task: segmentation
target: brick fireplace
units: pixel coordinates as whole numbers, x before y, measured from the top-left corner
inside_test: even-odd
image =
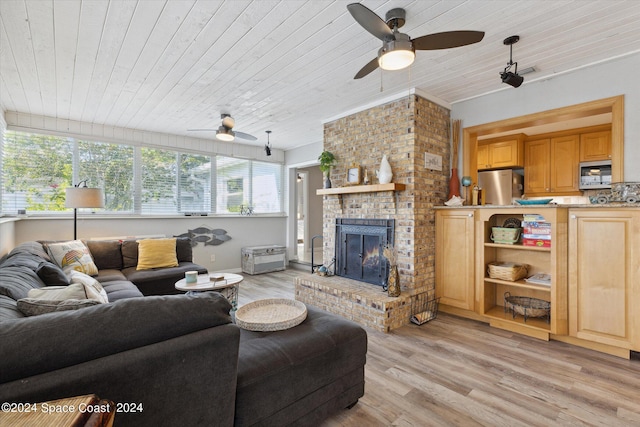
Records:
[[[450,166],[450,111],[418,95],[412,95],[347,116],[324,125],[324,149],[335,154],[339,162],[331,171],[332,187],[345,186],[347,168],[358,164],[373,184],[378,182],[374,175],[385,153],[393,169],[393,182],[406,184],[405,190],[323,196],[323,263],[329,266],[336,254],[336,219],[371,219],[394,220],[393,240],[398,253],[398,264],[402,293],[399,298],[390,298],[377,285],[349,278],[333,276],[302,275],[296,279],[296,298],[351,319],[367,326],[386,332],[409,322],[411,302],[415,295],[425,293],[433,298],[435,285],[435,216],[432,207],[443,204],[447,197]],[[425,153],[442,156],[442,171],[428,169],[425,164]]]

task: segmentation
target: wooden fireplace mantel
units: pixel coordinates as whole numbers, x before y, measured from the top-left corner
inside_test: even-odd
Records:
[[[359,193],[379,192],[388,191],[401,191],[406,189],[406,185],[401,183],[389,183],[387,184],[358,185],[344,187],[321,189],[317,189],[316,194],[319,195],[335,195]]]
[[[397,210],[397,205],[398,191],[402,191],[406,189],[406,185],[401,183],[390,183],[386,184],[358,185],[334,188],[320,189],[315,190],[317,195],[335,195],[338,197],[341,211],[343,210],[342,195],[346,194],[367,193],[392,191],[395,192],[395,198],[394,203]]]

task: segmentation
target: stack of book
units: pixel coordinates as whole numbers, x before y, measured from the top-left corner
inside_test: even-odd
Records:
[[[523,230],[522,239],[523,246],[551,247],[551,224],[545,220],[543,216],[536,214],[525,214],[523,217],[522,226]]]

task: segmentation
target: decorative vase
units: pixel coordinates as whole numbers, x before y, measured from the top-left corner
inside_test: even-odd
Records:
[[[377,173],[378,179],[380,184],[387,184],[391,182],[393,175],[390,163],[388,161],[386,154],[382,158],[379,171]]]
[[[387,282],[387,291],[389,297],[396,297],[400,296],[401,291],[400,287],[400,283],[398,270],[396,265],[391,265]]]
[[[324,181],[323,188],[327,189],[330,188],[331,188],[330,173],[331,172],[327,172],[325,175],[325,179]]]
[[[460,180],[459,182],[458,172],[457,168],[453,168],[452,171],[451,178],[449,184],[449,189],[448,200],[452,198],[454,196],[460,196]]]

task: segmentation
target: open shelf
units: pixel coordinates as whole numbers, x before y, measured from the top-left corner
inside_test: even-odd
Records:
[[[540,285],[527,282],[523,280],[513,281],[508,281],[497,279],[489,278],[485,278],[485,282],[487,282],[504,285],[515,287],[522,288],[537,290],[547,292],[551,292],[551,286]]]
[[[526,323],[522,315],[518,315],[514,318],[510,311],[505,312],[505,311],[503,306],[495,306],[485,312],[485,315],[490,318],[517,324],[521,326],[525,326],[529,328],[536,329],[547,333],[551,331],[550,324],[543,318],[527,318]]]
[[[484,243],[485,247],[505,248],[510,249],[523,250],[532,251],[551,252],[551,247],[525,246],[521,244],[517,244],[509,245],[511,244],[488,243]]]

